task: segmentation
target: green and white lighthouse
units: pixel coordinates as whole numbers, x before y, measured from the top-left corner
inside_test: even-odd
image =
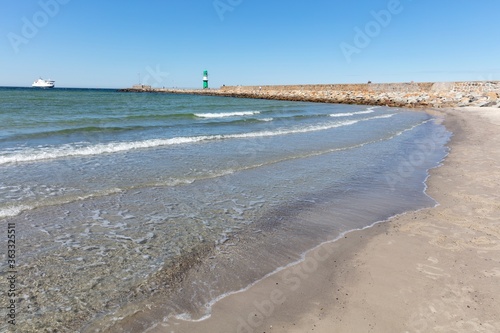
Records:
[[[208,87],[208,72],[206,69],[203,73],[203,89],[207,89]]]

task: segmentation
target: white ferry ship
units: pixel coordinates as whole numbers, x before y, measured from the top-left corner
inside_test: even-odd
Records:
[[[55,84],[55,81],[48,79],[50,80],[45,80],[41,78],[37,79],[32,85],[32,87],[45,88],[53,88]]]

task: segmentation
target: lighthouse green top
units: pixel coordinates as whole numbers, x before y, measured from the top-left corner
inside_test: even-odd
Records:
[[[208,72],[206,69],[203,73],[203,89],[207,89],[208,87]]]

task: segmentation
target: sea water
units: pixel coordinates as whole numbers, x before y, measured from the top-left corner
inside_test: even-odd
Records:
[[[450,136],[438,120],[424,112],[395,108],[244,99],[194,95],[121,93],[112,90],[0,88],[0,217],[3,225],[16,225],[17,328],[24,332],[57,331],[127,331],[119,321],[154,307],[154,314],[145,315],[137,329],[142,330],[175,315],[194,321],[209,316],[212,302],[228,293],[242,289],[275,270],[299,259],[304,252],[349,230],[362,228],[400,213],[434,205],[434,201],[425,194],[425,182],[429,169],[437,166],[446,154],[445,144]],[[1,274],[6,276],[8,269],[6,251],[2,251]]]

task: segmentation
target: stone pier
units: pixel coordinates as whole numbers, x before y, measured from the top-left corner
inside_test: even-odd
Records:
[[[500,81],[467,81],[465,82],[385,83],[349,84],[288,85],[252,86],[224,86],[219,89],[179,89],[157,88],[135,86],[131,88],[119,90],[129,92],[147,92],[208,95],[250,98],[283,100],[349,104],[377,105],[399,107],[459,107],[464,106],[487,107],[500,107]]]

